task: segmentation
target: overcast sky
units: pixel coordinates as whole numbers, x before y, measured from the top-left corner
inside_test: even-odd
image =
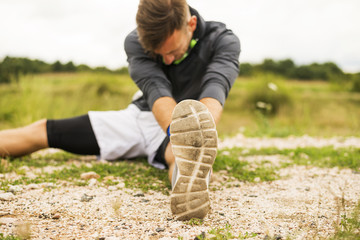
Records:
[[[276,60],[291,58],[298,64],[332,61],[348,72],[360,72],[360,0],[214,0],[188,0],[189,4],[197,9],[206,20],[222,21],[239,36],[242,45],[241,62],[261,63],[264,58],[271,58]],[[51,63],[58,59],[64,63],[71,60],[76,64],[84,63],[93,67],[98,66],[106,66],[113,69],[127,65],[123,44],[125,36],[135,27],[135,16],[139,0],[0,0],[0,59],[8,55],[22,57],[37,58]]]

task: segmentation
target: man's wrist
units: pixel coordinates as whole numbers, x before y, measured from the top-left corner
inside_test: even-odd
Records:
[[[166,132],[168,137],[170,137],[171,133],[170,135],[170,125],[169,125]]]

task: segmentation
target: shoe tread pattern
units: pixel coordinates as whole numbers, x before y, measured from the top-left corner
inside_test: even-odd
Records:
[[[172,149],[175,156],[177,167],[178,165],[179,175],[171,195],[171,210],[178,220],[188,220],[192,218],[204,218],[210,210],[210,204],[209,193],[207,187],[206,178],[214,163],[217,152],[217,133],[214,121],[210,113],[207,109],[205,105],[197,101],[190,100],[186,100],[179,103],[174,110],[172,117],[172,122],[170,128]]]

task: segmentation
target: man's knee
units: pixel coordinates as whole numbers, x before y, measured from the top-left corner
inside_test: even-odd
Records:
[[[39,120],[25,127],[27,129],[31,131],[34,131],[40,133],[46,132],[47,119],[42,119],[40,120]]]
[[[47,130],[47,119],[41,119],[29,125],[24,128],[31,138],[34,139],[36,144],[40,147],[48,147]]]

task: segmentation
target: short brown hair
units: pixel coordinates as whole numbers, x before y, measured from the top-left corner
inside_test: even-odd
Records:
[[[176,30],[180,30],[186,25],[189,8],[186,0],[140,0],[136,17],[138,36],[139,36],[139,40],[144,49],[152,53],[161,46],[162,43]]]

